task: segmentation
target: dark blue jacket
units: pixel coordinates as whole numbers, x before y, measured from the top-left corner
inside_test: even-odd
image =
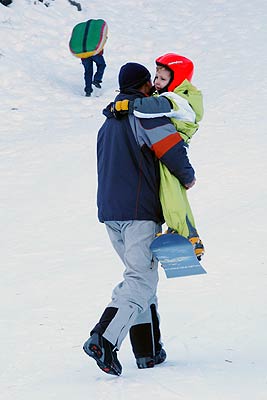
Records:
[[[159,198],[159,166],[158,159],[160,159],[183,184],[190,183],[194,178],[194,171],[189,162],[183,140],[166,117],[151,119],[138,119],[132,115],[126,116],[121,119],[116,119],[112,113],[109,105],[103,112],[107,119],[98,132],[97,149],[98,189],[97,197],[98,215],[100,222],[116,220],[122,221],[129,220],[152,220],[156,222],[164,222]],[[130,99],[143,96],[139,91],[130,96],[118,95],[115,101],[125,98]]]

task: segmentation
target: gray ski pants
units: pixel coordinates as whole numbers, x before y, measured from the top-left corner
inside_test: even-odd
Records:
[[[151,304],[157,304],[158,264],[156,260],[152,258],[150,247],[152,241],[157,233],[161,232],[161,225],[151,221],[144,221],[133,220],[129,221],[111,221],[105,222],[106,228],[113,246],[120,257],[125,267],[122,281],[113,289],[112,296],[112,300],[107,307],[113,307],[119,309],[103,334],[104,337],[119,349],[123,340],[126,336],[132,326],[143,323],[152,323],[150,307]]]

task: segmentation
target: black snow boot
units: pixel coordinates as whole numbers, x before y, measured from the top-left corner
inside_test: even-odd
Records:
[[[164,349],[162,347],[160,351],[159,349],[158,353],[157,351],[154,358],[156,366],[158,364],[159,364],[163,363],[166,359],[167,355]]]
[[[148,368],[152,368],[156,365],[164,362],[167,356],[165,351],[162,346],[161,340],[161,336],[159,324],[159,318],[155,303],[150,306],[152,323],[144,323],[132,326],[130,330],[130,338],[134,355],[135,355],[137,367],[140,369]]]
[[[102,336],[97,333],[93,333],[91,337],[84,343],[83,348],[86,354],[93,358],[96,362],[99,368],[103,371],[108,374],[115,375],[119,376],[122,372],[122,367],[117,357],[117,351],[113,345],[107,340]]]
[[[156,365],[163,363],[166,359],[167,355],[164,349],[162,347],[155,355],[154,357],[142,357],[136,358],[136,362],[139,369],[149,368],[153,368]]]

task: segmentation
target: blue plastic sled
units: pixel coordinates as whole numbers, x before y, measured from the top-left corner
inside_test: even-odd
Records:
[[[150,247],[152,253],[157,259],[161,264],[164,269],[167,278],[181,277],[186,276],[202,274],[206,274],[207,273],[200,263],[195,255],[193,247],[191,243],[187,239],[180,235],[175,233],[174,234],[168,233],[170,234],[163,234],[155,238],[152,243]]]

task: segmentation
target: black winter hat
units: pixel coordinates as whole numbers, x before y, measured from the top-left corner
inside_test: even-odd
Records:
[[[147,68],[140,64],[132,62],[129,62],[121,67],[119,74],[119,83],[120,91],[123,91],[127,89],[137,89],[151,79],[151,75]]]

